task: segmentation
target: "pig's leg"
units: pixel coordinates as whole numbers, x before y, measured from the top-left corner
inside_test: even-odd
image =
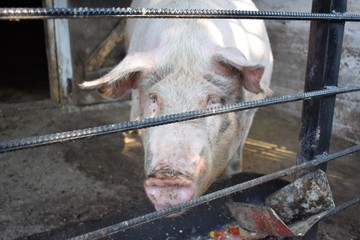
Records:
[[[251,109],[253,110],[248,110],[246,113],[245,121],[245,125],[242,137],[241,138],[239,146],[237,150],[229,162],[226,169],[226,175],[229,176],[237,173],[242,172],[242,162],[243,150],[245,142],[246,139],[249,133],[253,120],[255,114],[257,109]]]

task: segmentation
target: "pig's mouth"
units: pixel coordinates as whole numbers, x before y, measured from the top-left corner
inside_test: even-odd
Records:
[[[154,205],[156,210],[161,210],[180,203],[190,200],[194,197],[195,191],[195,185],[193,181],[187,176],[179,172],[169,169],[161,169],[149,175],[147,180],[145,180],[144,186],[148,197]]]

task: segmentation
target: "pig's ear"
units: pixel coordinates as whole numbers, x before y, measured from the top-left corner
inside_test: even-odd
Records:
[[[118,98],[125,94],[129,89],[133,88],[133,89],[137,88],[136,78],[137,74],[149,72],[153,71],[154,67],[154,55],[150,52],[146,52],[144,53],[135,53],[129,54],[114,68],[108,73],[102,77],[96,80],[83,82],[79,86],[84,89],[98,89],[99,93],[106,97],[113,98]]]
[[[234,76],[238,77],[242,85],[249,91],[253,93],[260,93],[264,91],[260,83],[265,68],[261,65],[251,65],[244,56],[238,49],[234,48],[221,48],[214,54],[212,60],[216,73],[221,74],[225,76]]]

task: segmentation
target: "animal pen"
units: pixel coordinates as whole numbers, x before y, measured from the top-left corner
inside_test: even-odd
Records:
[[[100,229],[92,228],[78,236],[72,235],[64,235],[64,238],[80,239],[136,239],[140,237],[149,237],[153,232],[146,228],[146,224],[165,216],[180,212],[186,209],[213,201],[232,194],[243,191],[245,195],[247,190],[279,178],[293,174],[300,178],[311,170],[318,169],[326,170],[326,162],[351,154],[360,150],[360,144],[338,152],[329,154],[330,141],[336,94],[360,91],[360,84],[337,87],[345,21],[360,21],[360,14],[346,14],[347,0],[313,0],[312,13],[282,12],[274,12],[262,11],[256,12],[225,10],[148,9],[113,8],[0,8],[0,20],[45,19],[66,18],[73,19],[77,18],[122,17],[145,18],[215,18],[293,20],[301,21],[306,20],[311,20],[310,36],[304,92],[295,94],[236,104],[213,109],[199,110],[137,121],[131,121],[39,136],[11,140],[0,143],[0,153],[4,154],[13,151],[88,138],[103,135],[133,130],[184,121],[226,113],[233,111],[239,111],[295,101],[303,101],[300,137],[300,143],[298,147],[297,165],[265,176],[251,176],[256,178],[243,182],[234,182],[232,186],[223,186],[215,191],[197,198],[160,211],[150,213],[107,226]],[[341,205],[328,210],[325,216],[331,215],[360,202],[360,196]],[[301,239],[316,239],[317,231],[316,223],[305,235]],[[173,234],[170,233],[169,237],[184,238],[189,239],[192,231]],[[142,227],[151,233],[145,231],[145,235],[132,235],[131,228]],[[39,235],[37,239],[47,239],[48,236]],[[226,217],[220,221],[228,221]],[[257,194],[261,195],[262,189]],[[160,224],[166,224],[165,220]]]

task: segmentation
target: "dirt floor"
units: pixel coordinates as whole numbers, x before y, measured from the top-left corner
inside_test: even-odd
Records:
[[[137,135],[121,134],[115,134],[107,136],[13,152],[0,154],[0,240],[11,239],[44,231],[71,223],[98,218],[112,212],[127,208],[137,202],[146,199],[142,186],[143,178],[143,168],[141,144]],[[62,108],[46,100],[30,103],[0,104],[0,141],[23,137],[64,131],[124,121],[128,119],[129,103],[114,103],[80,108]],[[276,115],[275,107],[259,110],[245,148],[245,156],[244,170],[248,172],[269,173],[294,165],[298,142],[299,119]],[[360,195],[360,153],[356,153],[328,164],[328,174],[336,205]],[[360,206],[356,205],[334,216],[326,219],[320,223],[318,239],[360,239]],[[355,145],[335,137],[332,141],[332,152]]]

